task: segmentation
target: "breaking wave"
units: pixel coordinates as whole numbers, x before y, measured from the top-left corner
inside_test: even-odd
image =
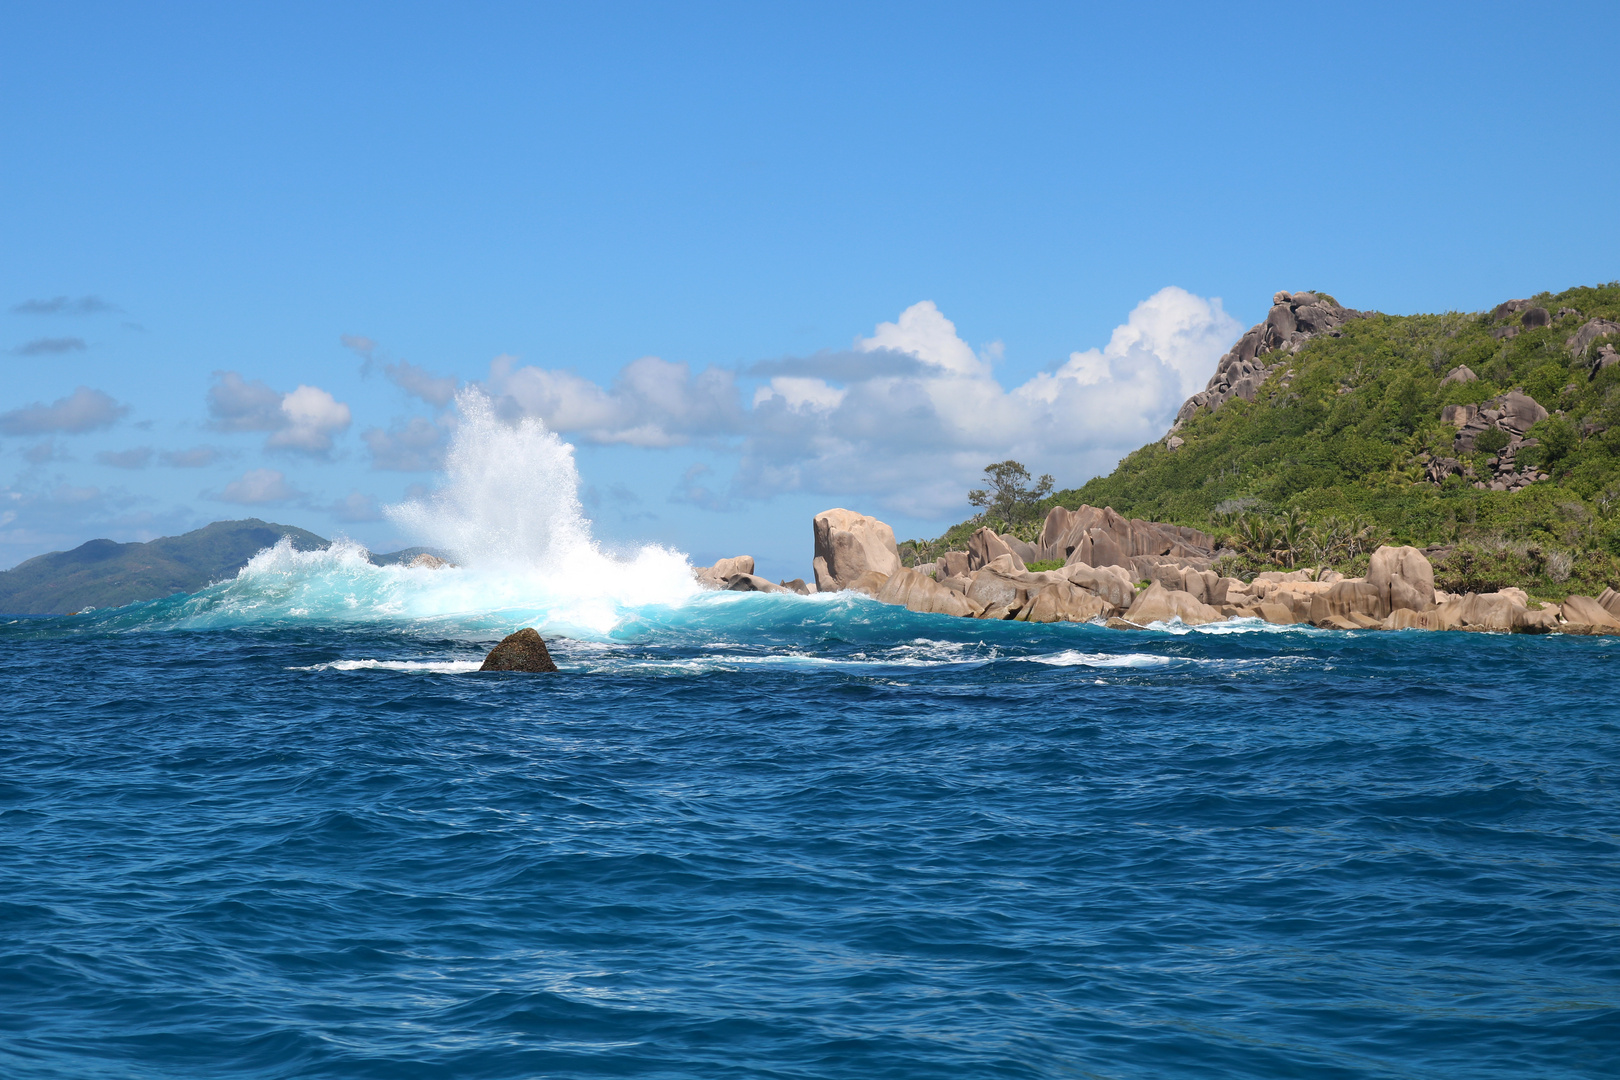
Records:
[[[578,497],[579,477],[572,447],[531,417],[511,425],[499,419],[486,395],[471,389],[457,396],[459,423],[448,452],[446,485],[428,497],[387,508],[390,518],[418,542],[448,553],[456,565],[440,568],[372,565],[363,546],[341,540],[320,551],[299,552],[287,541],[259,553],[233,578],[194,595],[140,606],[136,618],[200,628],[279,622],[407,622],[485,631],[532,624],[547,632],[589,638],[607,636],[629,616],[688,603],[699,593],[686,555],[660,545],[646,545],[620,556],[608,555],[593,538]]]

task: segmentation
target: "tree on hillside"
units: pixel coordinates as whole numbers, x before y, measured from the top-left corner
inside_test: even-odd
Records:
[[[983,508],[985,517],[1010,524],[1029,519],[1034,513],[1040,502],[1051,493],[1054,481],[1050,474],[1043,474],[1031,487],[1031,475],[1022,464],[1013,459],[988,465],[984,468],[986,488],[971,490],[968,495],[970,504]]]

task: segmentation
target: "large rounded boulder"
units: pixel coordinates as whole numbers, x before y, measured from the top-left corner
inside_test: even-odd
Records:
[[[1421,551],[1411,546],[1395,547],[1386,545],[1378,548],[1372,555],[1366,582],[1378,590],[1378,596],[1386,612],[1404,608],[1419,611],[1434,607],[1434,578],[1431,564]]]
[[[886,578],[900,570],[901,564],[892,528],[878,519],[837,507],[816,515],[813,522],[814,540],[814,570],[818,592],[826,592],[849,588],[866,574],[879,574]]]

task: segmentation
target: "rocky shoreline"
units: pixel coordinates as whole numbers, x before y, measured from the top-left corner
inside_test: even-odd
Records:
[[[1215,573],[1215,539],[1196,529],[1123,517],[1110,507],[1081,506],[1077,511],[1055,506],[1048,515],[1037,544],[982,528],[972,535],[965,551],[950,551],[934,562],[915,567],[902,566],[892,528],[876,518],[839,508],[822,512],[814,518],[813,584],[800,580],[776,583],[755,575],[752,556],[737,556],[693,571],[704,587],[736,591],[812,593],[852,591],[917,612],[972,618],[1034,622],[1095,622],[1123,630],[1177,621],[1195,626],[1248,617],[1279,625],[1303,624],[1342,630],[1460,630],[1515,633],[1620,634],[1620,595],[1611,586],[1598,597],[1570,596],[1561,603],[1533,602],[1522,588],[1454,595],[1435,589],[1432,567],[1423,552],[1413,547],[1379,546],[1363,579],[1315,569],[1260,573],[1248,581]],[[1058,569],[1030,571],[1029,563],[1061,563]]]

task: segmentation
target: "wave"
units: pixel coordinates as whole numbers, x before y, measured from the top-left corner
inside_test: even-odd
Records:
[[[898,642],[928,637],[1030,642],[1031,628],[967,622],[947,616],[919,615],[848,593],[812,597],[714,592],[699,589],[686,554],[653,543],[613,556],[594,539],[578,496],[580,479],[572,447],[534,418],[503,422],[488,397],[474,388],[457,395],[458,423],[446,456],[446,483],[431,495],[386,508],[390,517],[416,541],[449,554],[455,564],[438,568],[373,565],[364,547],[342,539],[319,551],[297,551],[287,540],[254,556],[235,576],[201,591],[83,617],[105,628],[219,629],[261,626],[386,624],[462,638],[488,639],[530,625],[545,635],[588,641],[769,639],[788,651],[807,641],[832,639]],[[1173,635],[1297,631],[1249,619],[1195,628],[1174,622],[1149,628]],[[1088,660],[1071,651],[1043,663],[1101,666],[1129,664],[1119,658]],[[884,656],[886,666],[954,661],[920,656]]]

